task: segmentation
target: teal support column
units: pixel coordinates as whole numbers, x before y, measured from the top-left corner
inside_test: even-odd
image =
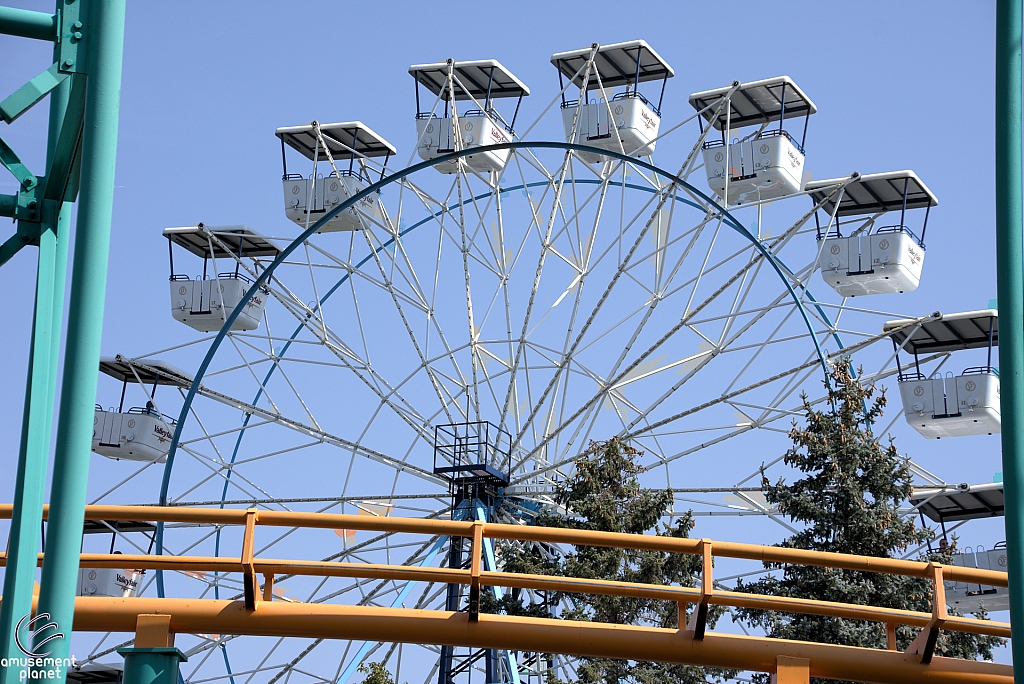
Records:
[[[70,225],[70,204],[63,203],[57,217],[45,217],[50,224],[41,233],[39,239],[36,297],[18,464],[15,494],[3,591],[4,600],[0,606],[0,651],[5,658],[24,656],[16,646],[14,631],[19,620],[31,610],[32,594],[35,582],[47,469],[51,444],[65,287]],[[70,82],[64,82],[50,93],[47,161],[52,160],[66,112],[70,88]],[[23,680],[21,667],[0,668],[0,684],[18,684]]]
[[[16,487],[3,589],[4,599],[0,605],[0,636],[4,657],[19,657],[14,630],[21,617],[30,612],[39,550],[46,475],[50,453],[67,257],[70,207],[65,205],[54,230],[45,230],[40,237],[35,310],[16,481],[20,485]],[[18,684],[21,680],[21,668],[2,668],[2,684]]]
[[[1005,496],[1005,519],[1011,611],[1013,665],[1024,669],[1024,513],[1024,355],[1024,279],[1024,238],[1022,234],[1021,40],[1022,36],[1022,0],[997,0],[996,33],[996,150],[996,239],[999,315],[999,361],[1001,393],[1003,483]]]
[[[81,179],[60,403],[45,558],[43,565],[38,613],[47,613],[68,638],[72,629],[76,583],[83,529],[109,251],[124,31],[125,0],[94,0],[89,5],[88,29],[90,34],[84,132],[82,144]],[[52,640],[45,645],[51,658],[68,658],[70,638]],[[64,670],[57,679],[50,679],[50,684],[64,684]],[[49,630],[38,635],[37,642],[52,634]]]
[[[175,647],[154,647],[150,648],[122,648],[117,651],[124,656],[123,684],[178,684],[179,678],[179,663],[187,661],[187,657]]]

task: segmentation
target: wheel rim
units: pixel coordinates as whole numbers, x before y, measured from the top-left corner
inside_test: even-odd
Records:
[[[187,399],[175,435],[175,447],[207,472],[190,476],[176,492],[168,490],[174,454],[165,467],[160,503],[176,503],[218,486],[209,502],[268,500],[264,505],[287,505],[288,499],[325,499],[324,505],[376,501],[408,514],[443,514],[447,493],[427,461],[430,426],[464,419],[493,421],[514,434],[513,479],[503,514],[521,519],[523,505],[547,506],[552,485],[569,473],[572,458],[592,438],[605,438],[609,429],[638,441],[650,456],[648,484],[673,487],[674,463],[707,445],[703,437],[690,445],[660,428],[692,437],[707,429],[708,408],[734,410],[736,402],[718,401],[731,390],[775,414],[819,370],[820,340],[839,337],[828,320],[823,329],[799,333],[807,292],[792,298],[793,286],[770,269],[784,269],[766,246],[739,235],[743,227],[689,186],[678,187],[658,211],[659,182],[672,175],[656,169],[641,184],[610,173],[603,179],[581,177],[590,167],[570,161],[561,192],[543,193],[555,186],[550,179],[530,181],[525,171],[517,184],[480,191],[486,181],[471,174],[455,174],[446,197],[464,191],[467,197],[437,212],[420,197],[422,218],[405,229],[400,211],[389,224],[346,236],[314,236],[315,225],[294,243],[306,251],[306,261],[284,259],[268,281],[284,316],[299,321],[290,338],[274,338],[278,326],[249,334],[221,333],[205,358],[208,366],[223,339],[239,358],[195,379],[190,398],[221,382],[239,397],[237,377],[251,376],[257,404],[313,429],[309,445],[261,440],[255,456],[239,459],[247,435],[279,426],[262,414],[246,413],[242,427],[215,429],[201,427],[199,436],[180,440],[186,421],[202,422]],[[280,389],[295,383],[291,369],[311,362],[291,350],[318,345],[330,355],[317,368],[343,371],[363,391],[340,410],[357,429],[330,429],[299,390],[282,401]],[[351,452],[340,496],[283,496],[260,483],[273,481],[273,470],[259,470],[266,462],[311,454],[325,445]],[[390,536],[342,551],[348,556],[418,563],[429,555],[433,540],[413,548]],[[668,400],[731,354],[745,361],[740,372],[686,401],[692,412],[668,410]],[[341,589],[359,593],[361,601],[384,603],[401,596],[403,586],[316,588],[307,600],[319,600]],[[758,387],[771,373],[739,382],[757,363],[772,368],[795,347],[802,351],[800,370]],[[309,276],[305,291],[283,273],[290,271],[345,271],[334,282]],[[377,468],[362,481],[390,481],[380,490],[354,490],[350,478],[355,467]],[[537,150],[572,150],[572,145],[517,144],[512,159],[537,159]],[[370,354],[397,339],[408,345],[400,359],[378,360]],[[416,280],[423,253],[438,276],[431,289]],[[337,322],[356,320],[362,349],[337,332]],[[690,321],[659,343],[681,318],[661,313],[683,302]],[[198,445],[226,439],[231,457],[200,452]],[[220,555],[222,534],[211,530],[188,543],[211,544]],[[522,223],[530,228],[506,241],[503,231],[518,218],[536,215]],[[329,311],[337,292],[349,293],[356,306]],[[769,300],[752,305],[760,284],[774,278]],[[619,213],[605,232],[600,214],[618,202]],[[401,177],[397,195],[414,195],[421,187]],[[410,312],[427,315],[422,337],[410,323]],[[508,284],[514,278],[532,278],[528,296]],[[203,580],[215,596],[231,583]],[[754,393],[764,387],[776,396],[761,403]],[[758,347],[748,343],[763,328],[770,330]],[[297,669],[291,661],[277,665],[279,676]],[[415,602],[436,600],[428,586]],[[271,542],[265,549],[290,548],[288,540]],[[684,210],[700,216],[689,222],[678,218]],[[434,173],[423,163],[407,173]],[[270,343],[270,351],[255,349],[254,341]],[[432,510],[403,502],[430,501]],[[353,251],[358,238],[364,240],[362,256]],[[285,428],[291,437],[303,433],[294,425]],[[705,424],[692,428],[684,422],[691,417]],[[572,233],[573,223],[593,228]],[[298,663],[312,657],[299,648]],[[265,376],[251,372],[269,363]],[[488,265],[485,243],[496,260]],[[490,273],[491,287],[478,285]],[[751,253],[770,254],[758,261]]]

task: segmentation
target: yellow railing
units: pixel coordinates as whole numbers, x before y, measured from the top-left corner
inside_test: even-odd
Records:
[[[481,586],[495,586],[656,599],[677,602],[681,618],[690,612],[689,622],[678,629],[692,645],[713,637],[705,631],[709,604],[878,622],[886,628],[889,654],[930,670],[929,681],[968,681],[936,677],[954,662],[966,666],[970,681],[1012,681],[1012,672],[1005,666],[940,658],[942,667],[930,667],[939,630],[1010,637],[1009,623],[947,615],[943,580],[1006,587],[1007,574],[982,569],[739,543],[488,523],[257,510],[193,509],[177,507],[127,506],[88,506],[85,519],[245,526],[239,557],[164,556],[131,554],[81,554],[81,567],[242,573],[245,600],[231,609],[271,618],[270,613],[285,615],[297,604],[273,603],[274,579],[282,575],[305,575],[461,584],[469,587],[471,612],[452,619],[464,619],[471,623],[530,620],[505,616],[481,616],[476,609]],[[814,566],[924,578],[931,582],[934,596],[932,613],[725,591],[713,587],[713,557]],[[700,587],[665,586],[565,577],[484,571],[482,567],[483,538],[609,547],[698,555],[704,559]],[[259,558],[254,553],[257,527],[320,528],[465,537],[473,539],[469,569],[460,569]],[[172,599],[113,599],[87,598],[77,603],[75,629],[135,629],[126,622],[134,613],[170,613],[169,630],[230,633],[241,624],[255,625],[259,620],[236,623],[226,618],[227,611],[195,605],[231,602]],[[897,653],[895,631],[898,624],[922,628],[919,636],[905,653]],[[910,681],[915,678],[904,671],[897,680],[887,676],[864,681]],[[11,517],[11,506],[0,504],[0,519]],[[803,644],[805,648],[828,646],[760,639],[778,644]],[[335,612],[351,614],[355,607],[334,606]],[[217,621],[219,615],[222,623],[199,626],[195,620]],[[818,648],[816,658],[822,662],[831,659]],[[988,671],[995,679],[975,678]],[[852,649],[881,655],[887,651]],[[556,651],[554,644],[536,650]],[[740,638],[733,635],[713,635],[717,638]],[[438,611],[406,611],[412,613],[442,613]],[[516,648],[510,644],[490,647]],[[256,630],[238,633],[268,633]]]

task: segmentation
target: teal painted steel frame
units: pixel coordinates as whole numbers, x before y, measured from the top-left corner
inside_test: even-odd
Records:
[[[1022,235],[1022,123],[1022,4],[1021,0],[997,0],[995,112],[996,249],[999,311],[1003,325],[1000,331],[999,353],[1002,429],[1001,433],[1005,515],[1005,536],[1007,549],[1013,661],[1024,669],[1024,520],[1024,462],[1024,330],[1021,323],[1024,318],[1024,239]]]
[[[57,16],[34,11],[7,7],[0,7],[0,34],[47,41],[56,41],[58,33],[57,28]]]
[[[123,684],[176,684],[180,682],[179,666],[181,662],[189,660],[178,648],[173,647],[120,648],[116,651],[124,657]]]
[[[70,226],[70,205],[77,190],[74,165],[77,148],[68,155],[66,150],[69,131],[81,132],[81,116],[69,122],[70,80],[63,79],[50,92],[46,179],[60,178],[60,196],[30,220],[19,217],[17,235],[12,239],[24,244],[33,243],[39,246],[35,301],[23,417],[16,474],[16,483],[3,592],[5,599],[0,606],[0,654],[8,659],[23,655],[16,640],[15,630],[20,619],[31,612],[41,534],[42,515],[47,467],[51,444],[65,287]],[[52,41],[56,36],[56,16],[0,7],[0,32]],[[0,669],[0,683],[17,684],[23,680],[23,668],[9,666]],[[7,198],[11,206],[18,207],[19,197]],[[30,191],[38,190],[37,180],[33,176]],[[54,59],[59,58],[60,46],[54,46]],[[23,245],[18,243],[10,256]]]
[[[47,613],[60,631],[71,634],[86,498],[109,252],[124,36],[125,0],[91,0],[87,25],[89,38],[85,112],[85,132],[82,139],[81,196],[78,211],[58,427],[57,432],[46,551],[42,571],[38,613]],[[50,658],[67,658],[71,639],[51,640]],[[48,680],[53,684],[64,684],[66,671],[59,678]],[[40,666],[32,666],[37,679]],[[42,632],[35,643],[48,634]]]

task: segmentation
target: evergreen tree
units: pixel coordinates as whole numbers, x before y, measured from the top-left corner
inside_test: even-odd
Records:
[[[848,360],[833,367],[826,408],[817,410],[804,398],[805,425],[794,424],[789,434],[794,445],[785,453],[784,462],[804,475],[789,485],[782,478],[772,485],[761,471],[766,500],[802,528],[778,546],[820,551],[884,557],[902,557],[910,548],[931,539],[931,532],[916,527],[912,519],[898,514],[899,505],[910,497],[912,476],[907,458],[900,456],[891,440],[885,445],[870,430],[882,416],[887,399],[872,386],[863,387],[854,376]],[[933,591],[930,580],[889,575],[797,565],[765,564],[778,573],[737,588],[752,593],[931,612]],[[886,648],[884,624],[827,617],[744,609],[736,612],[745,623],[762,628],[769,637],[877,648]],[[1000,638],[941,631],[935,654],[961,658],[992,660],[992,649],[1005,642]],[[902,626],[897,629],[897,647],[904,651],[920,629]],[[923,556],[920,560],[951,564],[952,547],[937,555]]]
[[[594,442],[576,462],[575,474],[557,487],[554,500],[564,513],[549,511],[537,516],[536,525],[583,530],[639,534],[654,530],[662,536],[686,538],[694,525],[691,514],[679,516],[670,527],[660,522],[673,506],[671,491],[642,489],[637,477],[643,471],[637,460],[643,453],[616,439],[602,442]],[[543,554],[538,548],[502,547],[503,566],[507,572],[542,574],[664,585],[693,586],[702,565],[698,556],[578,545],[562,554]],[[514,591],[499,602],[485,601],[485,609],[512,614],[617,624],[677,628],[677,605],[673,602],[613,596],[572,594],[566,602],[564,594],[552,592],[543,601],[523,604],[524,595]],[[674,664],[625,661],[602,658],[585,658],[577,667],[579,682],[613,684],[693,684],[724,679],[729,672]],[[708,623],[712,624],[723,611],[713,610]],[[560,605],[572,606],[559,611],[553,607]],[[553,672],[548,681],[557,682]]]

